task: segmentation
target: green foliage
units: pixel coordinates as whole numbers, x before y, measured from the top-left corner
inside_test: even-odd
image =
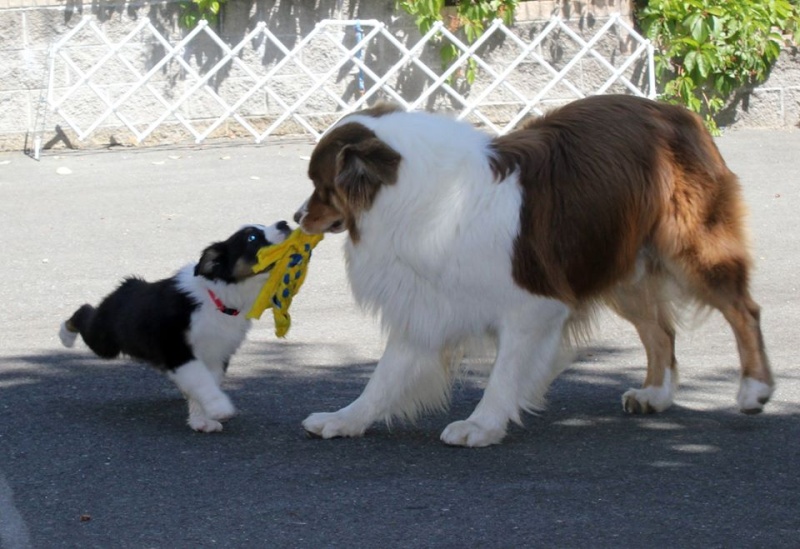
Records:
[[[705,115],[707,125],[712,132],[719,133],[714,117],[725,105],[725,101],[733,91],[742,86],[761,82],[766,79],[769,69],[778,57],[787,38],[797,43],[800,38],[800,10],[788,0],[651,0],[637,15],[645,35],[656,45],[656,76],[663,83],[666,100],[686,105],[691,110]]]
[[[214,25],[217,23],[220,11],[227,0],[181,0],[179,3],[180,7],[179,24],[186,29],[192,29],[197,25],[200,20],[205,20]]]
[[[401,8],[415,18],[416,25],[422,34],[426,34],[437,21],[445,21],[447,29],[452,32],[463,31],[468,43],[473,43],[484,31],[486,23],[498,18],[510,25],[519,0],[459,0],[447,3],[443,0],[396,0],[396,7]],[[460,49],[438,36],[443,68],[447,68],[458,58]],[[477,63],[470,57],[463,75],[469,84],[473,84],[477,70]]]

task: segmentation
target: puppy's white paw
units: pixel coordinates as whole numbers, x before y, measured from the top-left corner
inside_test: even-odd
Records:
[[[316,436],[326,439],[340,437],[358,437],[363,435],[368,425],[363,425],[363,423],[354,421],[345,413],[341,410],[331,413],[314,413],[307,417],[302,423],[303,428],[310,434]]]
[[[59,337],[62,343],[65,347],[70,348],[74,346],[78,333],[69,329],[66,322],[63,322],[60,327],[59,333]]]
[[[500,443],[506,434],[505,428],[489,428],[481,425],[473,420],[461,420],[449,424],[442,433],[440,438],[446,444],[455,446],[478,447],[483,447]]]
[[[194,431],[208,433],[215,432],[219,432],[223,430],[222,424],[218,421],[206,417],[198,416],[194,417],[190,416],[188,420],[188,424]]]
[[[749,377],[746,377],[742,379],[737,397],[737,401],[741,412],[747,414],[755,414],[760,413],[763,409],[764,404],[769,401],[774,388],[767,384]]]
[[[217,396],[211,400],[203,403],[203,407],[207,416],[211,419],[223,422],[235,416],[237,411],[227,395],[222,393],[218,396]]]

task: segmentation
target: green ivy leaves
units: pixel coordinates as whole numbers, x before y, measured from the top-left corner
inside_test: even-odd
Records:
[[[179,24],[186,29],[192,29],[198,24],[200,20],[205,20],[214,26],[217,22],[222,6],[228,0],[181,0],[179,3],[180,7]]]
[[[650,0],[647,6],[637,14],[645,35],[654,43],[657,51],[656,71],[658,79],[664,83],[664,95],[667,100],[683,104],[692,110],[705,115],[708,127],[715,133],[719,133],[714,117],[724,107],[726,98],[736,89],[742,86],[759,83],[766,79],[769,69],[778,57],[785,41],[800,41],[800,10],[788,0]]]
[[[446,26],[452,32],[462,30],[468,43],[472,43],[483,34],[486,23],[498,18],[502,19],[507,25],[511,24],[519,0],[459,0],[449,3],[446,9],[444,0],[396,0],[396,9],[402,9],[415,18],[416,25],[422,34],[427,33],[436,21],[444,20],[447,15]],[[460,49],[438,36],[443,69],[448,67],[460,56]],[[470,85],[474,82],[477,72],[477,62],[470,57],[462,74],[464,78]]]

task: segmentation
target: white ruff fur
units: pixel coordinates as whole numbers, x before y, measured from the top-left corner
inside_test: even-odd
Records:
[[[252,306],[269,273],[262,273],[238,284],[228,284],[193,275],[194,266],[190,264],[177,273],[178,287],[189,294],[200,306],[192,315],[187,339],[197,358],[205,363],[212,371],[217,369],[222,370],[224,364],[236,351],[243,341],[251,325],[251,321],[245,317]],[[237,309],[241,312],[237,316],[227,315],[218,311],[208,295],[209,288],[229,308]]]
[[[342,122],[356,121],[373,130],[378,137],[402,156],[397,184],[383,186],[371,208],[356,221],[362,238],[356,245],[348,240],[345,246],[347,272],[355,298],[367,310],[379,314],[388,337],[386,349],[362,395],[343,410],[328,414],[313,414],[303,423],[306,430],[324,437],[361,435],[373,422],[398,417],[410,418],[427,409],[446,406],[451,382],[451,358],[465,340],[491,333],[497,336],[498,352],[483,398],[469,419],[450,424],[441,436],[448,445],[484,446],[501,442],[509,420],[520,422],[520,411],[541,408],[547,387],[556,374],[563,327],[571,312],[564,303],[532,295],[515,284],[512,278],[513,243],[519,231],[519,214],[522,196],[516,175],[496,182],[488,161],[490,137],[463,123],[419,112],[413,115],[347,116]]]

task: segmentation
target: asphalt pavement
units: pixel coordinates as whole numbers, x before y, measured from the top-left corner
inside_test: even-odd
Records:
[[[471,367],[456,385],[450,410],[409,424],[375,427],[360,439],[308,439],[299,424],[310,412],[333,411],[357,398],[382,351],[378,322],[356,309],[347,287],[341,250],[344,236],[332,234],[317,246],[305,285],[292,306],[293,325],[286,340],[276,340],[270,314],[255,324],[245,345],[232,361],[225,387],[240,412],[219,434],[193,434],[185,424],[185,402],[175,387],[157,372],[131,360],[100,361],[80,342],[73,350],[61,347],[57,327],[80,303],[97,301],[128,274],[161,279],[197,257],[203,247],[248,223],[289,219],[311,189],[305,173],[312,144],[302,142],[164,149],[45,153],[39,163],[19,153],[0,153],[0,547],[5,549],[50,548],[350,548],[423,547],[664,548],[800,547],[800,374],[794,357],[800,344],[800,132],[741,130],[719,137],[719,147],[744,186],[757,265],[752,291],[763,309],[763,330],[778,384],[773,400],[761,416],[744,416],[735,407],[739,365],[733,336],[718,314],[688,318],[677,345],[682,384],[674,406],[663,414],[637,417],[623,415],[620,394],[643,381],[645,356],[631,326],[610,316],[604,317],[594,339],[578,353],[573,367],[553,383],[546,412],[525,418],[525,428],[513,427],[503,445],[482,449],[446,448],[437,437],[449,422],[466,417],[479,400],[484,375]]]

